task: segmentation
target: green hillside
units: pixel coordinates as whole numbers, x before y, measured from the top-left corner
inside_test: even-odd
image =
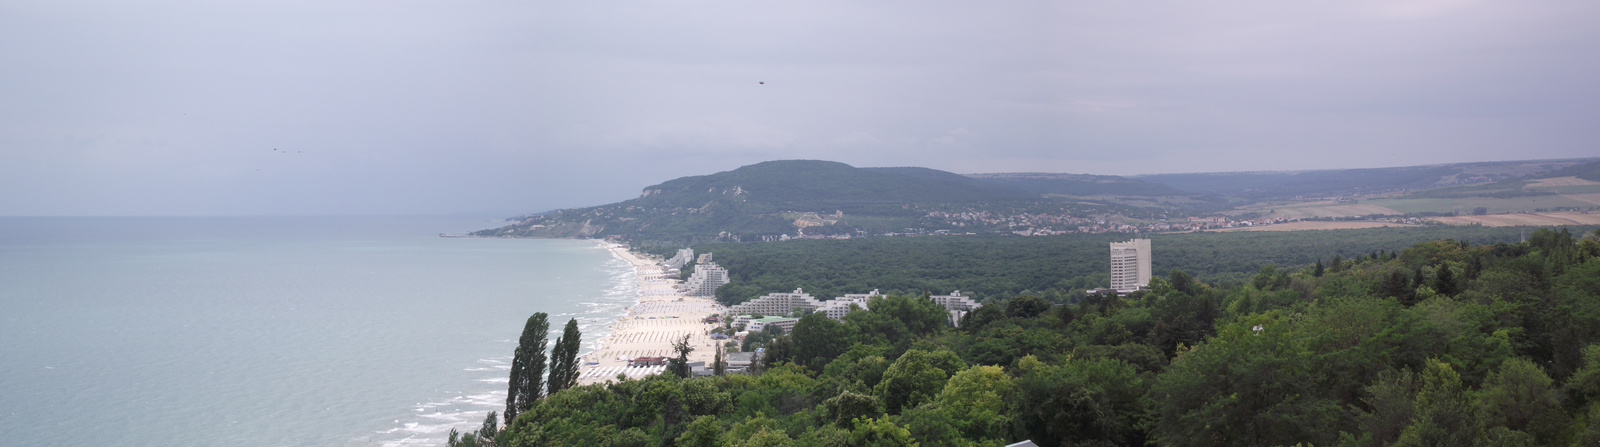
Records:
[[[481,237],[582,237],[621,236],[637,240],[675,243],[720,238],[758,237],[791,234],[850,234],[860,231],[889,231],[919,225],[919,217],[926,214],[922,206],[972,206],[1037,200],[1037,196],[1017,189],[990,184],[956,174],[924,168],[856,168],[843,163],[807,160],[769,161],[715,174],[679,178],[644,188],[639,198],[603,206],[564,210],[524,217],[511,226],[472,233]]]
[[[1472,163],[1382,168],[1269,172],[1190,173],[1136,176],[1132,179],[1164,185],[1189,193],[1242,198],[1252,200],[1280,200],[1298,197],[1326,197],[1426,190],[1438,188],[1480,185],[1519,179],[1591,175],[1600,177],[1600,163],[1592,159],[1540,160]]]
[[[1550,172],[1539,177],[1543,178],[1576,177],[1587,180],[1594,181],[1600,181],[1600,161],[1585,163],[1571,166]]]
[[[1479,207],[1495,210],[1583,208],[1583,202],[1549,200],[1554,191],[1523,187],[1532,179],[1565,176],[1599,176],[1600,162],[1587,159],[1517,161],[1388,168],[1314,171],[1171,174],[1131,177],[1078,174],[1014,173],[962,175],[919,167],[856,168],[843,163],[811,160],[770,161],[712,174],[679,178],[643,188],[638,198],[608,205],[560,210],[515,218],[512,225],[472,233],[479,237],[618,237],[642,248],[676,248],[693,243],[770,241],[798,237],[960,234],[985,235],[1194,231],[1191,217],[1254,219],[1239,207],[1266,201],[1319,200],[1334,196],[1355,196],[1362,200],[1411,200],[1403,203],[1384,202],[1402,212],[1435,213]],[[1526,200],[1519,206],[1504,206],[1488,200]]]
[[[740,203],[757,212],[841,210],[848,212],[909,203],[964,202],[1031,199],[1031,195],[1016,189],[987,184],[955,174],[926,168],[857,168],[838,162],[802,160],[764,162],[710,175],[684,177],[645,188],[641,198],[623,203],[628,205],[660,207],[698,207],[717,202]]]
[[[967,176],[991,184],[1021,190],[1040,195],[1087,196],[1166,196],[1195,195],[1166,185],[1128,177],[1082,174],[1034,173],[994,173],[992,174],[972,174]]]

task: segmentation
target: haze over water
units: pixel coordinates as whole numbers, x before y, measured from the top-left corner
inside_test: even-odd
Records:
[[[487,412],[503,408],[507,364],[525,318],[535,311],[550,312],[554,332],[570,317],[580,318],[587,352],[613,318],[635,299],[633,271],[590,241],[439,238],[438,232],[464,232],[498,225],[484,218],[348,217],[344,218],[0,218],[0,390],[0,431],[15,445],[172,445],[176,446],[439,445],[450,427],[474,428]]]

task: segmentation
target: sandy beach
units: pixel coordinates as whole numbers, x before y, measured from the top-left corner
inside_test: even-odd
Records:
[[[709,365],[714,356],[714,341],[710,337],[710,331],[717,325],[704,323],[703,318],[722,312],[724,308],[711,299],[683,297],[676,289],[677,279],[667,277],[655,260],[629,251],[624,245],[607,242],[601,242],[607,249],[634,266],[639,280],[638,302],[627,309],[627,314],[613,324],[611,333],[602,339],[597,350],[582,356],[579,383],[583,385],[615,380],[619,374],[634,378],[661,373],[665,368],[661,366],[641,367],[628,367],[628,361],[638,357],[669,357],[673,355],[672,343],[688,334],[695,349],[689,356],[689,362],[702,361]]]

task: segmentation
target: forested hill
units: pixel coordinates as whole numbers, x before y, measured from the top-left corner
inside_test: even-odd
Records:
[[[847,212],[871,210],[884,205],[898,206],[905,203],[964,202],[1031,199],[1031,195],[1017,189],[989,184],[953,173],[924,168],[856,168],[839,162],[802,160],[764,162],[710,175],[683,177],[645,188],[640,198],[621,203],[625,205],[656,207],[701,207],[718,203],[736,204],[751,212],[836,209]]]
[[[952,173],[924,168],[858,168],[837,162],[802,160],[764,162],[714,174],[679,178],[644,188],[639,198],[602,206],[557,211],[540,215],[527,216],[511,226],[477,232],[475,236],[590,237],[618,235],[644,240],[683,241],[716,236],[724,231],[737,235],[797,235],[809,228],[810,233],[848,234],[857,230],[883,231],[916,224],[913,219],[927,212],[916,207],[1023,202],[1036,199],[1038,195],[1003,185],[993,184]]]
[[[1232,213],[1251,203],[1294,199],[1321,200],[1334,196],[1387,197],[1408,193],[1416,197],[1516,197],[1555,192],[1525,189],[1531,180],[1552,177],[1600,178],[1597,159],[1575,159],[1473,163],[1387,168],[1309,171],[1172,174],[1129,177],[1080,174],[1017,173],[963,175],[920,167],[860,168],[837,162],[806,160],[769,161],[714,174],[683,177],[643,188],[638,198],[612,204],[522,216],[509,226],[472,233],[480,237],[621,237],[642,248],[674,248],[701,242],[747,242],[805,236],[851,237],[902,234],[1039,234],[1188,231],[1190,218]]]
[[[1102,175],[1043,173],[994,173],[992,174],[970,174],[969,177],[997,185],[1010,187],[1041,195],[1088,196],[1105,195],[1128,196],[1165,196],[1196,195],[1167,185],[1127,177]]]

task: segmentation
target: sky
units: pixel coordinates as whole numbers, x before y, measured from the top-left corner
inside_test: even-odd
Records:
[[[921,166],[961,173],[1056,172],[1125,175],[1156,173],[1351,168],[1600,156],[1600,2],[1585,0],[1521,2],[1451,0],[1223,1],[625,1],[591,2],[344,0],[139,1],[20,0],[0,4],[0,216],[174,215],[513,214],[624,201],[653,183],[776,159],[824,159],[860,166]]]

